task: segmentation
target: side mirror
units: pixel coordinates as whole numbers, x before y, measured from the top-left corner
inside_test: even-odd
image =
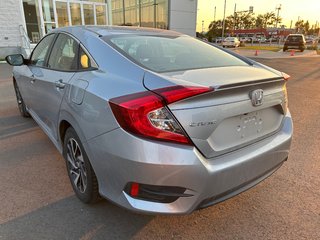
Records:
[[[23,65],[25,61],[24,58],[21,54],[12,54],[14,55],[10,55],[5,58],[6,62],[11,65],[14,66],[19,66]]]

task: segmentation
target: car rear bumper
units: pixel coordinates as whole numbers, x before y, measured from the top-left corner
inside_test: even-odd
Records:
[[[291,117],[289,111],[280,131],[272,136],[239,150],[210,159],[206,159],[195,147],[148,141],[132,136],[121,129],[117,129],[90,140],[84,144],[98,179],[100,192],[102,196],[121,206],[131,210],[152,213],[179,214],[189,213],[196,209],[206,207],[227,199],[255,185],[276,171],[287,158],[289,151],[293,129]],[[128,182],[134,182],[162,186],[173,186],[187,188],[186,193],[193,195],[179,198],[175,201],[170,203],[163,203],[134,199],[123,190]]]
[[[305,49],[306,46],[304,44],[298,43],[285,43],[284,46],[284,48],[294,48],[301,49]]]
[[[237,43],[233,42],[222,42],[222,45],[225,46],[234,46],[232,47],[239,45]]]

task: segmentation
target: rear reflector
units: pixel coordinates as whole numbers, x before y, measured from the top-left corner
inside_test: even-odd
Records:
[[[165,88],[157,89],[152,92],[148,91],[132,94],[110,99],[109,103],[113,112],[113,113],[119,124],[123,129],[131,133],[142,137],[165,141],[168,141],[185,144],[192,145],[190,140],[177,121],[172,114],[166,107],[166,105],[180,100],[211,91],[211,88],[201,87],[192,87],[176,86]]]
[[[130,189],[130,195],[133,197],[137,197],[139,194],[139,184],[137,183],[132,183]]]
[[[165,186],[151,185],[139,183],[131,182],[125,186],[124,191],[126,193],[131,197],[137,199],[143,200],[146,201],[164,203],[171,203],[177,200],[178,198],[183,197],[191,197],[194,195],[189,193],[185,193],[187,189],[182,187],[170,186]]]

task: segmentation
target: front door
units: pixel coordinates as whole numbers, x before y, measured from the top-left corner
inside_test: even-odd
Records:
[[[34,76],[39,76],[43,75],[43,71],[46,66],[46,60],[48,56],[51,46],[55,38],[55,34],[50,34],[43,38],[38,44],[35,48],[31,55],[30,62],[26,67],[26,75],[22,78],[21,85],[22,95],[25,102],[29,110],[32,111],[34,110],[34,105],[38,101],[36,97],[37,94],[35,86],[36,84],[36,77]]]

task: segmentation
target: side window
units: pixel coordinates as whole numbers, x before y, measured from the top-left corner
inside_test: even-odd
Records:
[[[80,48],[80,55],[79,53],[80,59],[80,63],[79,65],[81,70],[83,70],[91,68],[91,63],[90,59],[86,53],[84,52],[82,48]]]
[[[69,36],[65,34],[59,34],[59,35],[52,49],[52,50],[48,63],[48,67],[56,70],[71,71],[76,71],[78,68],[78,60],[77,56],[79,46],[77,42],[72,38]]]
[[[50,46],[53,40],[55,35],[54,34],[50,34],[41,40],[41,42],[37,45],[32,54],[31,59],[31,64],[34,65],[42,67],[45,63],[45,59],[48,52]]]

